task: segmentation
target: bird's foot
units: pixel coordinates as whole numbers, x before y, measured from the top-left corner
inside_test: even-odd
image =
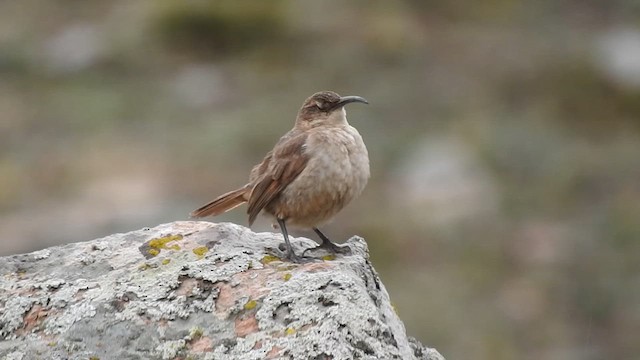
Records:
[[[321,244],[311,248],[305,249],[302,254],[303,258],[307,256],[305,255],[308,251],[315,252],[318,250],[323,250],[331,254],[335,254],[350,255],[352,254],[351,248],[347,245],[338,245],[330,241],[323,241]]]
[[[277,249],[273,248],[268,248],[268,252],[272,255],[277,257],[281,259],[287,259],[292,262],[298,264],[302,264],[312,262],[317,259],[309,257],[299,256],[294,253],[293,250],[289,251],[288,250],[285,243],[281,243]]]

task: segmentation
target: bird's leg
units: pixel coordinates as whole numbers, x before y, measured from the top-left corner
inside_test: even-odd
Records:
[[[329,240],[318,228],[314,227],[313,229],[315,233],[319,236],[323,243],[315,247],[311,248],[305,250],[302,255],[305,256],[304,254],[308,251],[320,248],[325,250],[333,254],[339,253],[340,254],[350,254],[351,250],[349,246],[343,245],[338,245]]]
[[[290,243],[288,233],[285,224],[285,220],[283,219],[278,218],[277,221],[284,237],[287,249],[287,253],[286,255],[289,260],[295,263],[301,263],[305,262],[304,259],[296,255]]]

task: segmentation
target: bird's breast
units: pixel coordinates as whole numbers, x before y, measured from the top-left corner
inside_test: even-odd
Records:
[[[370,175],[368,152],[360,135],[355,128],[347,125],[341,127],[322,129],[314,129],[309,136],[305,148],[305,154],[310,158],[305,168],[300,174],[283,192],[280,199],[284,208],[293,210],[289,217],[294,217],[293,222],[300,225],[315,226],[328,220],[363,191]]]

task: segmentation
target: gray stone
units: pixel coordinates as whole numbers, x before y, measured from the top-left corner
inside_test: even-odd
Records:
[[[404,326],[391,307],[388,294],[369,260],[367,244],[356,236],[347,242],[354,254],[299,264],[284,261],[273,255],[281,240],[281,234],[255,233],[244,227],[229,223],[175,222],[124,234],[116,234],[97,240],[54,247],[34,253],[0,257],[0,359],[372,359],[443,359],[439,353],[406,336]],[[298,253],[316,243],[306,238],[295,238],[292,242]]]

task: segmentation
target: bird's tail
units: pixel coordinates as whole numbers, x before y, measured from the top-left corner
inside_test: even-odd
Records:
[[[247,185],[239,189],[231,191],[222,195],[205,205],[191,212],[190,217],[199,218],[209,216],[216,216],[232,209],[248,201],[248,196],[250,192],[250,189]]]

